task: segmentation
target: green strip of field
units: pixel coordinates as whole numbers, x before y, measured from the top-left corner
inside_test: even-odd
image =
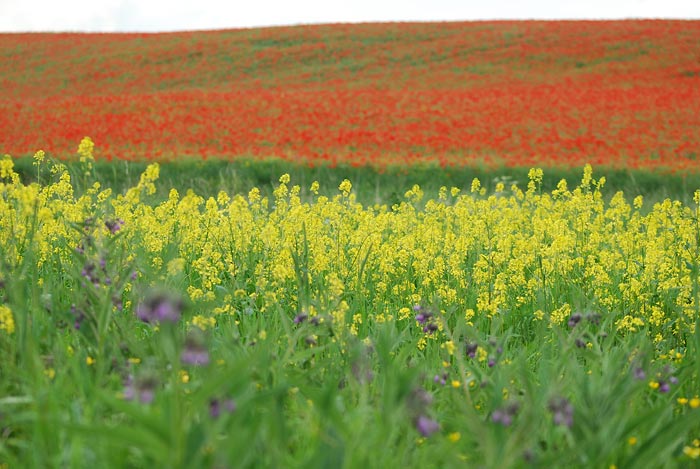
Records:
[[[214,160],[188,160],[160,163],[160,177],[157,185],[159,196],[166,197],[170,189],[174,188],[183,193],[190,189],[203,197],[214,196],[222,190],[230,194],[246,194],[254,187],[258,187],[263,195],[270,196],[281,175],[290,174],[291,184],[300,186],[302,199],[309,194],[309,187],[314,180],[320,183],[319,194],[329,196],[338,194],[338,186],[345,178],[350,180],[358,201],[366,205],[396,203],[403,199],[403,194],[417,183],[429,197],[434,197],[442,186],[469,191],[474,178],[478,178],[482,186],[490,193],[500,181],[508,190],[513,183],[524,190],[528,180],[529,167],[496,167],[476,166],[443,168],[433,165],[402,166],[383,168],[340,166],[308,166],[277,159],[258,160],[238,159],[232,161]],[[647,202],[652,203],[668,198],[690,203],[695,190],[700,189],[700,173],[683,173],[653,172],[646,170],[628,170],[594,167],[594,178],[605,177],[606,181],[602,193],[609,197],[622,190],[628,200],[642,194]],[[95,165],[95,177],[103,186],[121,192],[136,185],[148,162],[98,161]],[[581,180],[583,168],[544,168],[543,192],[554,190],[561,179],[566,179],[569,187],[576,187]],[[31,158],[15,159],[15,168],[24,183],[36,182],[37,176]],[[78,162],[65,162],[80,187]]]

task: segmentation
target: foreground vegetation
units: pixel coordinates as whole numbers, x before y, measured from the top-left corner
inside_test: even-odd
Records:
[[[697,360],[700,353],[700,192],[690,193],[685,202],[666,200],[652,204],[643,196],[603,195],[607,183],[586,168],[576,187],[559,181],[548,191],[542,171],[532,169],[522,181],[498,180],[487,192],[479,179],[429,192],[419,186],[381,188],[398,194],[396,202],[360,204],[350,179],[332,183],[307,175],[302,188],[289,174],[281,174],[269,196],[252,186],[242,195],[225,191],[208,196],[159,188],[160,166],[151,164],[128,189],[109,188],[93,181],[92,143],[86,139],[80,144],[80,161],[70,169],[37,153],[31,183],[24,184],[9,157],[0,161],[0,282],[0,459],[8,467],[359,467],[398,467],[686,467],[700,457],[700,373]]]

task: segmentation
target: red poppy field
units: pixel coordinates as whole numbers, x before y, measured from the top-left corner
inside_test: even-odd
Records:
[[[97,143],[97,159],[145,159],[274,157],[314,164],[374,165],[427,163],[443,165],[580,166],[588,162],[599,167],[695,170],[700,157],[700,21],[536,21],[528,22],[497,22],[333,25],[157,34],[0,34],[0,152],[24,157],[41,148],[58,158],[73,155],[78,141],[87,134]]]

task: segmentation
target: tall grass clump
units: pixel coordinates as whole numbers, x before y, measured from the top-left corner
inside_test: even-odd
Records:
[[[360,205],[349,179],[341,182],[333,196],[319,194],[324,181],[308,183],[308,202],[288,175],[283,173],[269,198],[253,186],[245,196],[223,192],[210,197],[170,190],[165,200],[157,197],[159,165],[149,165],[134,186],[119,192],[96,183],[90,142],[81,143],[79,172],[37,154],[35,183],[23,184],[9,157],[0,160],[0,455],[3,467],[621,467],[689,467],[700,457],[700,327],[700,191],[691,205],[667,199],[648,207],[641,195],[628,204],[622,193],[603,199],[604,178],[595,179],[589,166],[575,189],[562,180],[553,191],[542,190],[542,170],[530,170],[525,186],[498,184],[488,193],[475,178],[467,190],[446,186],[429,196],[416,184],[392,204]]]

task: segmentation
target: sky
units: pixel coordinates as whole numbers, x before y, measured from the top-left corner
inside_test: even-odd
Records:
[[[700,0],[341,0],[199,0],[195,1],[173,0],[0,0],[0,32],[39,31],[148,32],[234,28],[319,23],[394,21],[443,21],[505,19],[589,19],[666,18],[700,19]]]

